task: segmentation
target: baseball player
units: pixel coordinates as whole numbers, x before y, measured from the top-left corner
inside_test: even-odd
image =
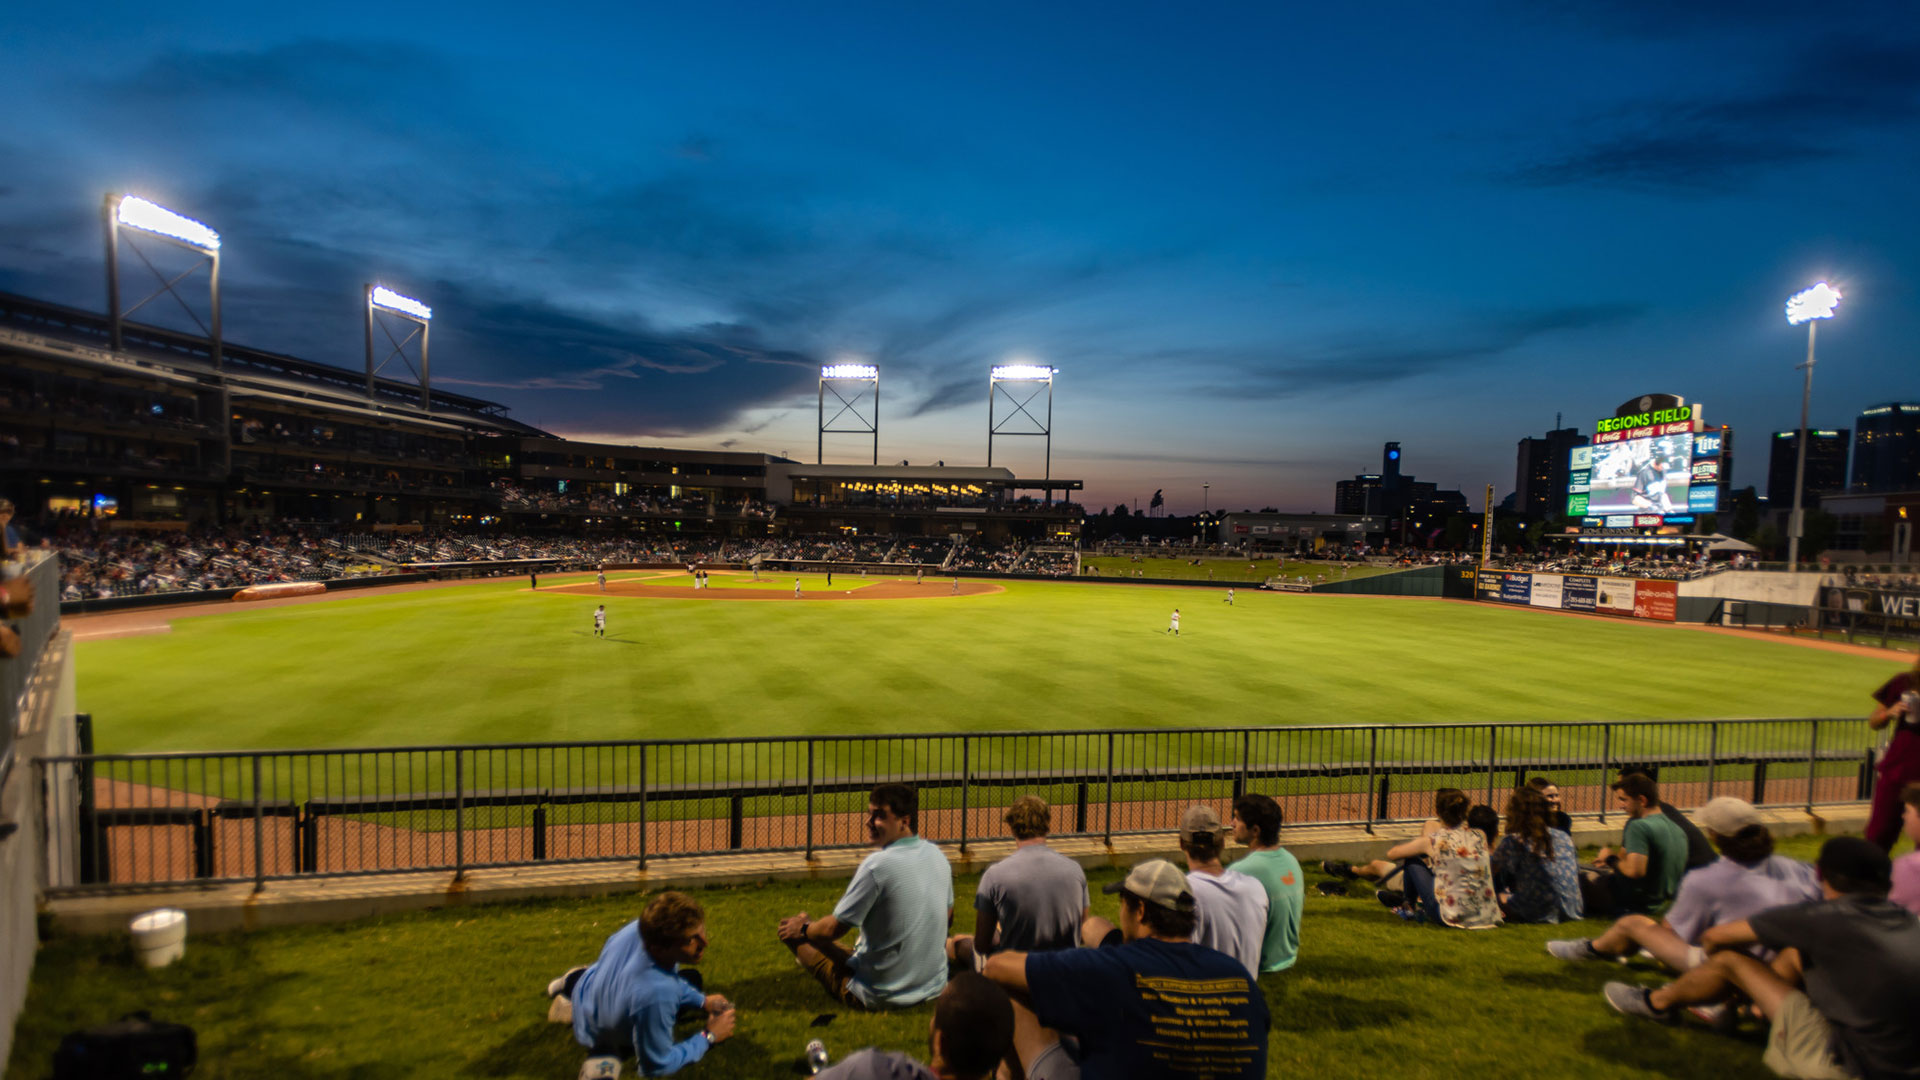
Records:
[[[1176,608],[1171,612],[1170,623],[1165,633],[1175,636],[1179,636],[1180,630],[1180,611]]]
[[[802,595],[801,582],[800,578],[796,578],[794,586],[794,599],[800,599]]]
[[[1230,586],[1225,593],[1224,602],[1230,606],[1234,604],[1234,589]]]
[[[605,637],[606,614],[604,604],[601,604],[593,614],[594,636],[599,637]]]
[[[600,592],[605,592],[607,579],[603,568],[597,575],[597,583]]]

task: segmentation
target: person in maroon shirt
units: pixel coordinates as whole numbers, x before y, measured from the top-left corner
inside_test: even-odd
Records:
[[[1880,760],[1870,815],[1865,834],[1867,839],[1890,853],[1899,837],[1902,825],[1902,790],[1907,784],[1920,781],[1920,660],[1916,660],[1912,670],[1895,675],[1872,694],[1878,705],[1867,722],[1876,731],[1893,724],[1894,732]]]

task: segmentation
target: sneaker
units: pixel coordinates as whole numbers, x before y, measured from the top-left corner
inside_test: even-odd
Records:
[[[1724,1034],[1731,1031],[1737,1026],[1738,1016],[1737,1010],[1728,1003],[1723,1002],[1718,1004],[1690,1006],[1687,1011],[1714,1031]]]
[[[1398,908],[1406,905],[1407,899],[1403,890],[1381,889],[1376,892],[1376,898],[1385,906],[1392,908]]]
[[[1588,938],[1551,940],[1546,943],[1546,949],[1552,956],[1570,962],[1590,960],[1611,960],[1616,958],[1599,953],[1592,948],[1592,939]]]
[[[1348,887],[1344,882],[1336,881],[1320,882],[1316,887],[1323,896],[1334,897],[1345,897],[1350,895]]]
[[[1424,923],[1426,919],[1424,912],[1415,906],[1403,905],[1392,907],[1393,913],[1403,921],[1415,923]]]
[[[557,994],[551,1000],[547,1017],[549,1023],[572,1025],[573,1009],[570,998]]]
[[[1675,1023],[1679,1017],[1674,1009],[1661,1010],[1654,1007],[1650,1004],[1650,989],[1621,982],[1608,982],[1604,988],[1604,996],[1609,1005],[1622,1014],[1669,1024]]]
[[[581,1067],[577,1080],[618,1080],[621,1073],[621,1060],[611,1056],[596,1056],[586,1060]]]
[[[1349,862],[1340,860],[1329,860],[1322,863],[1322,870],[1326,875],[1345,880],[1354,880],[1358,876],[1353,870]]]
[[[552,980],[547,984],[546,993],[550,998],[559,997],[567,991],[569,983],[580,973],[586,970],[586,966],[578,966],[570,969],[561,976]]]

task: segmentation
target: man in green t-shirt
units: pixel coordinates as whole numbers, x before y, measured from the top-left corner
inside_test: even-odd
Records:
[[[1611,785],[1616,803],[1628,817],[1619,851],[1603,847],[1595,866],[1612,872],[1605,874],[1605,882],[1617,913],[1645,912],[1672,899],[1687,868],[1688,844],[1685,832],[1659,809],[1660,800],[1656,782],[1643,773],[1628,773]]]
[[[1237,797],[1233,804],[1232,831],[1234,839],[1251,850],[1231,867],[1254,878],[1264,887],[1269,899],[1268,919],[1260,956],[1260,971],[1266,973],[1290,968],[1297,958],[1304,893],[1304,877],[1296,857],[1277,844],[1283,814],[1275,801],[1266,795],[1248,793]]]

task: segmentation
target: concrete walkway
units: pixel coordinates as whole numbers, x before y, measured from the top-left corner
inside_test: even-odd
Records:
[[[257,893],[250,882],[110,895],[60,898],[42,904],[42,910],[59,930],[75,933],[120,933],[135,914],[162,906],[187,911],[192,933],[343,921],[434,908],[550,897],[576,897],[781,880],[849,879],[867,850],[819,851],[811,861],[799,853],[727,854],[654,860],[643,870],[630,861],[557,864],[469,870],[460,879],[445,871],[273,880]],[[1302,826],[1283,829],[1282,842],[1317,879],[1321,859],[1371,859],[1419,830],[1416,823],[1377,826],[1373,834],[1358,826]],[[1179,859],[1174,833],[1115,837],[1111,848],[1098,837],[1057,837],[1050,846],[1089,868],[1123,868],[1152,857]],[[1774,836],[1858,832],[1866,825],[1866,804],[1817,808],[1761,811]],[[957,873],[977,873],[1009,853],[1014,845],[1007,840],[943,846]],[[1575,819],[1573,835],[1578,846],[1617,843],[1623,819],[1611,814],[1604,824],[1592,815]]]

